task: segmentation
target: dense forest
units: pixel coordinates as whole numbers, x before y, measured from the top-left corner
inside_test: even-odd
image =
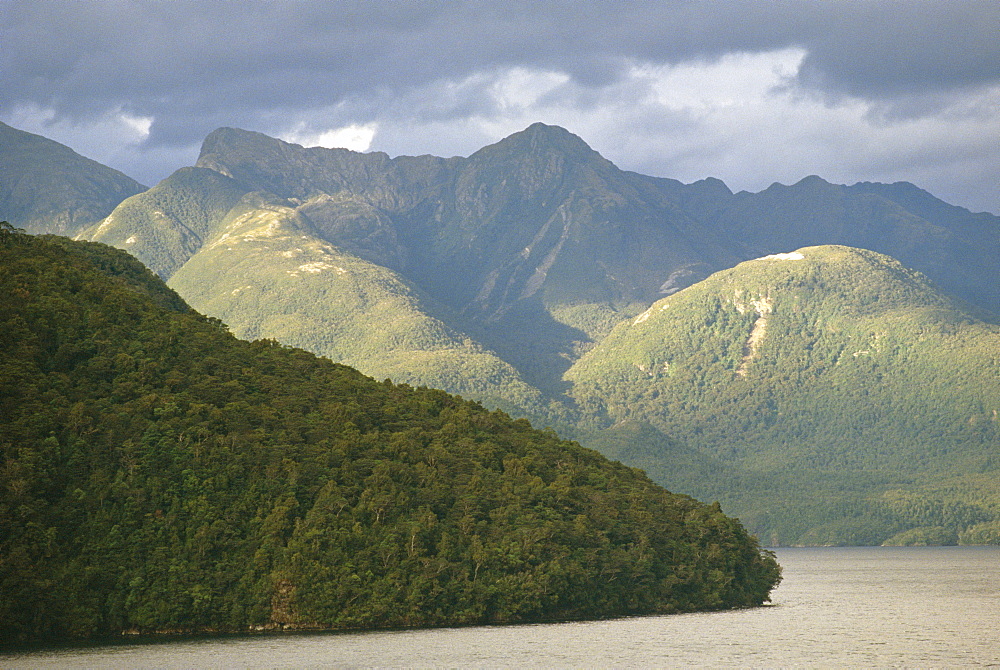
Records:
[[[5,645],[42,639],[99,637],[124,633],[357,628],[500,623],[759,606],[780,579],[779,566],[737,522],[711,505],[665,491],[639,472],[503,414],[437,390],[374,381],[351,369],[273,341],[237,341],[221,322],[197,314],[138,261],[105,245],[23,234],[4,224],[0,233],[0,641]]]

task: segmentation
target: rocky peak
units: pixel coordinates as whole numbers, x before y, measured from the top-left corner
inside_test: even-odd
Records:
[[[499,157],[517,156],[523,158],[544,156],[555,153],[563,155],[576,161],[592,160],[594,159],[603,160],[597,152],[578,136],[561,127],[536,122],[528,127],[482,149],[471,156],[470,160]]]

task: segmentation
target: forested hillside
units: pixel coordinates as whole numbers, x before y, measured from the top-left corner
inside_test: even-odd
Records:
[[[595,443],[618,458],[641,466],[668,486],[724,502],[768,542],[817,544],[926,542],[928,533],[937,542],[1000,542],[1000,492],[987,473],[997,473],[1000,438],[1000,327],[980,321],[935,288],[920,274],[879,253],[844,247],[814,247],[746,262],[655,303],[639,316],[620,325],[566,374],[583,423],[603,432]]]
[[[284,628],[322,629],[513,622],[753,606],[763,602],[780,577],[778,566],[736,522],[712,506],[663,490],[637,471],[499,413],[435,390],[377,382],[350,369],[269,340],[250,343],[233,338],[219,321],[198,315],[137,261],[104,245],[21,234],[4,225],[0,233],[0,615],[3,643],[149,632],[226,631]]]

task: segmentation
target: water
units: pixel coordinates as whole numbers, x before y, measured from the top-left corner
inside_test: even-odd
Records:
[[[0,655],[0,667],[176,668],[445,667],[952,667],[1000,666],[1000,547],[939,547],[931,548],[814,548],[777,550],[785,577],[768,607],[732,612],[634,618],[597,622],[341,634],[277,635],[127,644]]]

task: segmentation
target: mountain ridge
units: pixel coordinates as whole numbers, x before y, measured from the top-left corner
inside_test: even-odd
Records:
[[[127,200],[102,225],[101,239],[121,246],[143,226],[167,248],[138,255],[186,297],[245,337],[280,338],[396,382],[438,386],[555,428],[653,473],[658,481],[726,504],[772,543],[880,543],[914,530],[918,513],[889,490],[974,510],[982,529],[956,518],[926,536],[961,541],[991,537],[997,494],[979,484],[940,490],[942,480],[965,477],[971,483],[991,467],[981,452],[994,423],[970,387],[992,388],[994,369],[977,372],[974,351],[991,352],[1000,294],[1000,217],[948,205],[909,183],[834,185],[816,176],[755,193],[735,192],[713,177],[690,184],[620,170],[564,128],[535,124],[467,157],[400,157],[300,146],[247,131],[220,129],[207,138],[199,166],[161,183],[159,190]],[[895,313],[840,278],[834,262],[794,280],[817,304],[756,293],[737,302],[721,294],[685,308],[685,333],[670,331],[700,356],[698,374],[677,364],[665,375],[656,342],[627,341],[614,332],[639,319],[658,324],[650,305],[706,290],[728,272],[751,282],[756,261],[797,268],[787,255],[818,246],[869,250],[839,253],[842,265],[861,277],[873,269],[890,303],[910,290],[892,279],[919,271],[935,305],[908,304]],[[196,241],[164,205],[191,202],[198,175],[217,170],[202,188]],[[872,460],[867,444],[926,469],[902,482]],[[623,365],[595,380],[584,373],[597,356]],[[241,217],[257,218],[273,236],[228,229]],[[852,435],[877,425],[885,433],[850,452]],[[781,460],[811,468],[812,480],[772,469]],[[746,457],[734,417],[757,443],[757,461]],[[887,346],[863,310],[875,310],[895,339]],[[875,468],[830,477],[831,462]],[[886,382],[887,391],[857,372],[862,363]],[[773,514],[753,505],[780,490]],[[850,516],[875,519],[861,532],[850,527]],[[229,233],[238,244],[231,250],[214,244]],[[868,252],[897,260],[860,263]],[[778,418],[791,416],[798,432],[784,430]],[[910,352],[886,368],[888,352]],[[851,395],[870,398],[869,406],[852,405]],[[821,445],[808,434],[821,428],[827,442]],[[860,339],[857,347],[837,334],[836,329]],[[949,469],[948,456],[967,470]],[[758,379],[763,391],[747,390]]]
[[[72,236],[88,225],[105,217],[123,200],[143,191],[147,188],[118,171],[78,154],[68,147],[45,137],[16,129],[0,122],[0,219],[33,233],[51,233]]]

